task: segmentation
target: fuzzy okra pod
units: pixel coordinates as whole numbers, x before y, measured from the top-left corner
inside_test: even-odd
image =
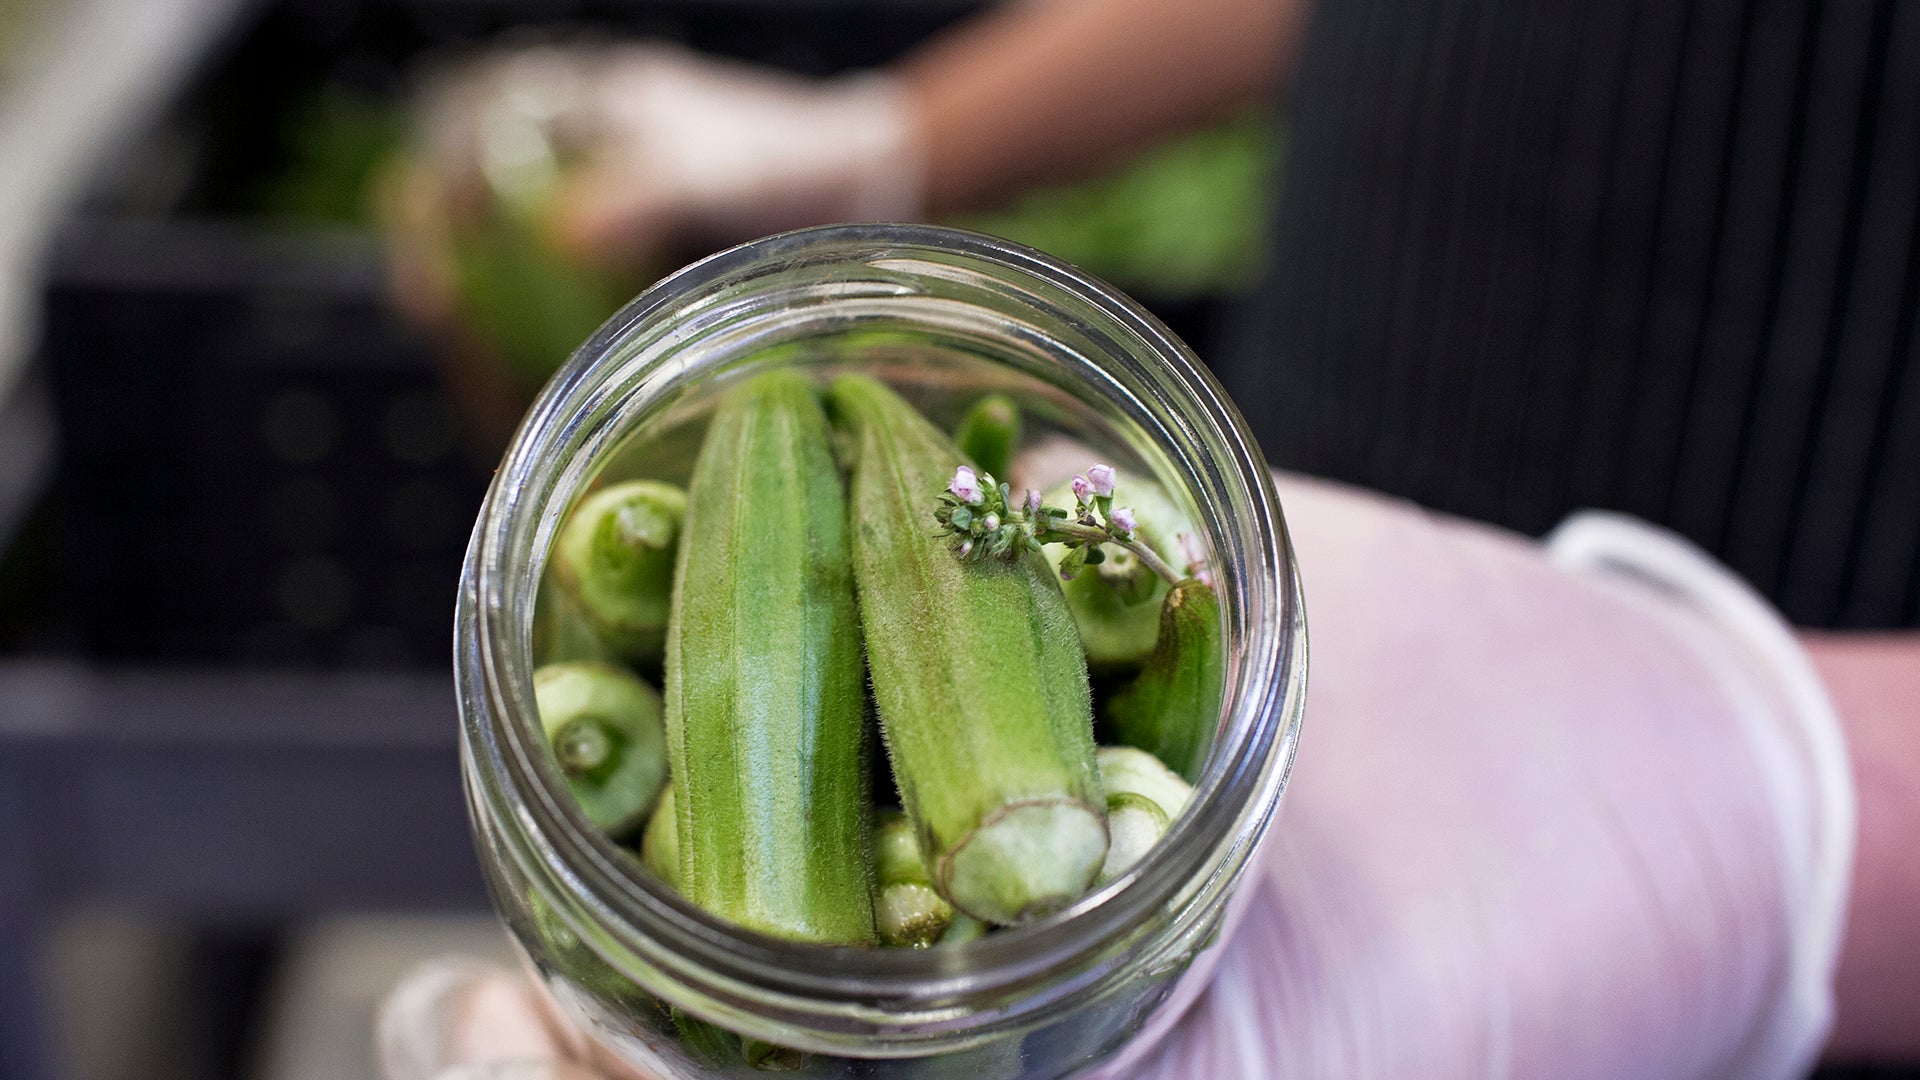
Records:
[[[673,787],[670,781],[662,790],[654,811],[643,833],[641,848],[641,863],[669,886],[678,888],[679,843],[677,815]]]
[[[711,423],[691,480],[667,646],[666,711],[679,847],[677,887],[689,900],[733,922],[776,936],[835,944],[871,944],[876,940],[869,883],[863,677],[847,528],[846,502],[825,416],[807,379],[793,371],[775,371],[754,378],[727,394]]]
[[[1107,852],[1104,800],[1094,762],[1088,678],[1075,627],[1051,570],[1041,556],[971,562],[960,560],[936,531],[929,507],[963,458],[953,442],[886,386],[867,376],[847,375],[835,380],[829,396],[837,419],[852,431],[852,518],[856,578],[871,681],[898,787],[938,888],[958,910],[989,922],[1013,925],[1069,905],[1092,885]]]
[[[667,764],[661,698],[649,685],[621,668],[591,661],[547,664],[532,675],[536,703],[552,753],[583,811],[592,823],[615,838],[632,833],[644,822],[667,776]]]
[[[959,449],[983,471],[1002,477],[1010,475],[1011,464],[1021,436],[1022,422],[1019,407],[1008,395],[993,392],[981,398],[970,407],[955,430],[954,438]]]
[[[886,945],[924,947],[937,942],[950,926],[954,913],[947,901],[934,889],[910,820],[900,811],[885,807],[876,812],[873,834],[875,873],[875,916],[881,940]]]
[[[608,656],[637,663],[657,659],[664,642],[669,612],[677,545],[686,508],[686,495],[676,486],[656,481],[632,481],[611,486],[587,496],[576,507],[555,541],[552,580],[557,584],[556,605],[548,632],[554,648],[568,648],[568,634],[579,634],[568,622],[582,623],[600,641]]]
[[[1218,599],[1212,587],[1190,578],[1173,587],[1162,601],[1157,642],[1138,675],[1105,703],[1104,717],[1115,739],[1152,754],[1191,783],[1196,781],[1219,717],[1225,672]]]
[[[1153,651],[1159,633],[1161,604],[1168,591],[1168,583],[1131,552],[1117,545],[1108,545],[1103,562],[1079,568],[1062,586],[1091,665],[1102,669],[1123,668],[1143,662]],[[1125,499],[1137,521],[1136,537],[1166,561],[1182,558],[1180,537],[1192,535],[1194,528],[1161,487],[1145,480],[1128,479]],[[1113,494],[1112,469],[1090,468],[1095,493]],[[1058,572],[1071,552],[1056,544],[1047,546],[1047,557]],[[1050,494],[1049,502],[1073,506],[1076,493],[1065,484]]]

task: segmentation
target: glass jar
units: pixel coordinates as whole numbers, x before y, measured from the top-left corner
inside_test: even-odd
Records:
[[[1295,568],[1267,465],[1218,385],[1162,325],[1112,288],[1036,252],[985,236],[923,226],[851,224],[777,235],[712,256],[655,285],[602,327],[553,379],[530,411],[497,473],[468,550],[458,607],[455,646],[465,783],[479,852],[499,912],[552,995],[607,1055],[652,1076],[741,1076],[790,1068],[809,1076],[1050,1078],[1078,1073],[1164,1026],[1212,966],[1224,910],[1277,807],[1294,754],[1305,690],[1305,623]],[[673,453],[647,438],[711,404],[715,390],[764,360],[822,340],[863,343],[873,370],[912,395],[916,387],[1007,379],[1042,429],[1050,423],[1159,480],[1194,510],[1225,619],[1228,666],[1221,719],[1192,803],[1161,844],[1122,877],[1041,922],[927,950],[833,948],[772,939],[727,925],[688,904],[587,823],[550,760],[533,704],[531,644],[538,587],[558,523],[601,469]]]

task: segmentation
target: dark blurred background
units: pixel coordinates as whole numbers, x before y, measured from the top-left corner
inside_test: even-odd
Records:
[[[369,1075],[372,1004],[408,960],[447,951],[500,952],[472,859],[458,783],[448,646],[458,563],[501,437],[444,390],[444,357],[393,310],[373,207],[383,173],[408,145],[407,102],[420,67],[486,41],[638,34],[816,76],[879,64],[976,7],[954,0],[5,0],[0,9],[0,403],[0,1077],[295,1078]],[[959,221],[1031,242],[1113,280],[1149,303],[1205,356],[1258,267],[1280,138],[1266,116],[1247,115],[1150,151],[1109,174]],[[603,301],[523,339],[491,342],[530,388],[639,281],[600,295]]]

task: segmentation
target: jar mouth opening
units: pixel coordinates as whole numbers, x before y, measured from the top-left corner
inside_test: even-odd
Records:
[[[1115,289],[1035,251],[986,235],[930,226],[865,224],[821,227],[773,236],[716,254],[660,281],[608,321],[553,378],[526,417],[495,478],[470,545],[462,584],[460,627],[476,639],[455,656],[469,769],[490,772],[496,784],[469,783],[472,800],[495,796],[494,814],[516,820],[540,841],[519,846],[528,880],[551,884],[575,903],[583,939],[683,977],[693,973],[820,1001],[860,1005],[919,1002],[1034,985],[1068,956],[1092,957],[1172,915],[1194,895],[1225,887],[1263,832],[1291,767],[1304,689],[1304,616],[1284,524],[1265,462],[1222,390],[1169,330]],[[592,477],[589,453],[552,464],[555,447],[605,445],[608,433],[588,431],[586,418],[615,409],[628,427],[670,385],[683,386],[707,361],[686,356],[688,346],[731,335],[735,347],[708,353],[716,367],[751,347],[755,330],[712,299],[731,285],[810,268],[818,300],[835,291],[831,266],[849,263],[915,276],[994,274],[1000,288],[1073,300],[1073,328],[1093,344],[1087,374],[1101,393],[1124,396],[1159,437],[1180,475],[1204,487],[1234,520],[1201,522],[1228,580],[1220,582],[1230,656],[1219,731],[1190,805],[1160,844],[1124,875],[1049,917],[959,945],[923,950],[837,947],[780,940],[725,923],[634,869],[616,846],[585,820],[546,754],[533,702],[527,620],[534,574],[567,507]],[[1129,387],[1144,387],[1161,405],[1149,409]],[[814,312],[826,325],[843,304]]]

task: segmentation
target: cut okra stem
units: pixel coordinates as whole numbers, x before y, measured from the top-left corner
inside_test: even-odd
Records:
[[[876,937],[869,883],[863,677],[848,539],[845,495],[830,446],[827,420],[806,378],[791,370],[776,370],[750,380],[725,396],[710,426],[691,480],[667,646],[666,710],[678,835],[678,888],[690,901],[732,922],[776,936],[834,944],[872,944]]]
[[[657,659],[664,642],[669,611],[677,545],[687,500],[680,488],[656,481],[634,481],[614,485],[587,496],[574,510],[555,541],[552,579],[558,586],[560,604],[553,618],[582,621],[596,635],[611,657],[641,664]],[[564,641],[565,626],[551,632],[558,641]]]
[[[1121,875],[1160,841],[1191,798],[1192,788],[1157,758],[1135,747],[1101,747],[1097,756],[1107,799],[1111,846],[1099,880],[1103,883]]]
[[[1100,876],[1102,884],[1119,876],[1142,858],[1164,835],[1170,825],[1167,813],[1156,803],[1140,795],[1129,792],[1109,793],[1107,805],[1110,839],[1108,855]]]
[[[1196,781],[1218,721],[1225,674],[1219,603],[1212,587],[1191,578],[1170,589],[1161,605],[1157,642],[1138,675],[1105,703],[1104,717],[1115,739],[1153,754],[1190,783]]]
[[[594,662],[567,662],[543,666],[533,674],[535,700],[552,754],[586,816],[596,826],[615,839],[632,833],[643,823],[666,778],[667,764],[661,698],[650,686],[620,667]]]
[[[884,807],[876,812],[873,839],[875,874],[875,918],[882,943],[891,946],[927,947],[942,937],[954,917],[952,906],[935,890],[910,821],[903,812]]]
[[[1010,475],[1010,466],[1021,436],[1022,418],[1017,404],[1004,393],[992,393],[981,398],[968,410],[955,430],[954,439],[960,451],[980,469],[993,475],[1004,477]]]
[[[1109,746],[1099,748],[1098,758],[1100,773],[1105,791],[1110,795],[1117,793],[1130,793],[1149,799],[1165,811],[1170,821],[1180,817],[1192,795],[1192,787],[1152,754],[1131,746]]]
[[[954,443],[886,386],[869,377],[848,374],[834,381],[829,395],[838,420],[852,431],[852,506],[856,578],[872,685],[902,802],[915,825],[937,888],[958,910],[993,923],[1019,924],[1065,907],[1090,888],[1106,857],[1105,801],[1094,766],[1088,678],[1075,627],[1051,570],[1037,553],[1008,560],[962,561],[936,531],[928,507],[962,460]]]

